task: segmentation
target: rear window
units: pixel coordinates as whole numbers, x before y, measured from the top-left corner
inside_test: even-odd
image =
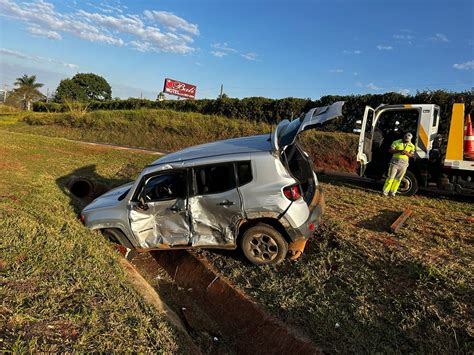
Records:
[[[278,139],[278,143],[279,147],[284,147],[290,144],[292,144],[299,129],[301,125],[301,121],[300,119],[296,119],[292,121],[285,127],[285,128],[281,135]]]
[[[196,182],[197,194],[199,195],[214,194],[224,192],[236,188],[236,184],[233,163],[225,164],[201,167],[194,169]]]

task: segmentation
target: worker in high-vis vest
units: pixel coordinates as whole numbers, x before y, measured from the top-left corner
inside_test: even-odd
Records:
[[[409,165],[409,158],[414,157],[415,147],[411,142],[412,134],[407,132],[402,138],[393,142],[389,150],[393,155],[389,166],[388,175],[383,188],[383,196],[395,196],[396,193]]]

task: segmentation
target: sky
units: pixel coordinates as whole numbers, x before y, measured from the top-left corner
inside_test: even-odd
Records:
[[[307,1],[259,0],[101,0],[97,1],[51,0],[0,0],[0,87],[11,89],[16,78],[24,74],[37,75],[37,81],[45,84],[42,91],[51,95],[61,80],[81,72],[101,74],[111,85],[113,98],[143,97],[154,99],[162,89],[165,77],[197,85],[197,98],[217,98],[222,83],[225,93],[231,97],[262,96],[272,98],[295,97],[316,99],[325,95],[337,95],[394,92],[414,95],[417,91],[441,89],[456,91],[471,90],[474,86],[474,1],[470,0],[320,0]]]

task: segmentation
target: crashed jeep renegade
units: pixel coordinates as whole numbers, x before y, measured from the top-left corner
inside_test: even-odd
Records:
[[[168,249],[210,248],[235,249],[240,246],[247,259],[254,264],[268,264],[281,262],[288,253],[295,259],[302,253],[305,243],[319,225],[324,206],[324,198],[307,154],[302,150],[297,141],[297,136],[302,132],[341,115],[343,102],[337,102],[330,106],[315,108],[293,121],[285,120],[280,123],[271,135],[260,135],[220,141],[192,147],[164,156],[146,167],[135,181],[112,190],[97,198],[82,211],[82,219],[87,227],[100,230],[112,239],[128,248],[140,251]]]

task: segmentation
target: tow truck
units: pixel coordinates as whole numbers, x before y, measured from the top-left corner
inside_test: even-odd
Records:
[[[464,127],[465,103],[454,103],[447,141],[439,132],[440,116],[440,107],[432,104],[381,105],[374,109],[369,106],[365,107],[363,119],[355,122],[359,126],[353,131],[360,133],[357,156],[360,176],[380,180],[386,176],[391,155],[388,151],[390,146],[393,141],[402,137],[405,132],[411,132],[414,137],[413,142],[416,148],[415,155],[410,161],[409,167],[401,183],[398,191],[399,195],[412,196],[420,189],[443,193],[474,196],[474,161],[472,152],[466,152],[463,148],[465,136]]]

